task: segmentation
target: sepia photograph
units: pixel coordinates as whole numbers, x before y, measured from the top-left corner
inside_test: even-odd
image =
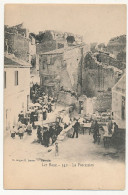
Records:
[[[17,4],[5,4],[4,9],[4,189],[42,189],[109,190],[125,190],[125,164],[126,142],[126,33],[127,12],[125,4]]]

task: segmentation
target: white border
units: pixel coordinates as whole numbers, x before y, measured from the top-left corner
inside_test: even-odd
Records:
[[[64,191],[60,190],[56,191],[57,190],[52,191],[46,190],[23,190],[25,191],[19,190],[3,190],[3,70],[4,44],[4,4],[15,3],[23,3],[27,4],[30,3],[37,4],[44,3],[51,4],[49,3],[56,4],[54,3],[63,4],[109,4],[127,4],[128,6],[128,1],[126,0],[0,0],[0,80],[1,78],[0,85],[0,131],[0,160],[1,158],[0,167],[0,194],[9,194],[18,195],[23,193],[26,194],[30,194],[32,195],[36,193],[37,194],[43,193],[48,194],[56,195],[57,194],[65,194],[63,193],[70,194],[78,194],[83,193],[92,194],[94,193],[98,195],[102,193],[105,194],[109,193],[116,194],[116,195],[119,194],[123,193],[124,194],[128,194],[128,180],[126,177],[126,190],[124,191],[84,191],[80,190],[72,191]],[[128,164],[128,143],[127,141],[126,147],[127,151],[126,152],[126,165]],[[127,133],[128,122],[126,125],[126,136],[128,139],[128,131]],[[128,177],[128,166],[126,166],[126,176]],[[128,90],[127,88],[126,97],[128,96]],[[128,75],[128,68],[126,71],[126,75]],[[128,111],[128,105],[127,103],[126,108]],[[127,53],[127,62],[128,60],[128,51]],[[127,52],[128,50],[128,43],[127,45]],[[127,26],[127,31],[128,29],[128,24]],[[128,12],[127,15],[128,17]]]

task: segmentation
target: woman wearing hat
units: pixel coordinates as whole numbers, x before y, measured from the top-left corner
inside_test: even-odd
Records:
[[[50,146],[49,145],[49,137],[50,139],[49,134],[48,126],[46,124],[43,128],[44,131],[43,136],[43,142],[46,147]]]

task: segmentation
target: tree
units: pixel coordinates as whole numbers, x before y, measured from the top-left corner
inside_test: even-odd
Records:
[[[67,38],[66,38],[68,43],[73,43],[75,40],[74,36],[67,36]]]
[[[53,37],[50,31],[44,31],[46,32],[36,35],[36,42],[42,43],[41,42],[49,41],[53,40]]]
[[[122,62],[126,62],[126,52],[123,51],[119,53],[118,52],[117,59],[118,60]]]

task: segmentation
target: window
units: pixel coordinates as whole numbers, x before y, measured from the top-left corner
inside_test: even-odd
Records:
[[[48,80],[48,77],[44,77],[44,80]]]
[[[4,88],[6,88],[6,71],[4,71]]]
[[[15,86],[19,85],[18,84],[18,71],[15,71]]]
[[[45,69],[45,64],[43,62],[43,69]]]
[[[47,58],[47,64],[50,65],[51,61],[51,57],[49,55]]]

